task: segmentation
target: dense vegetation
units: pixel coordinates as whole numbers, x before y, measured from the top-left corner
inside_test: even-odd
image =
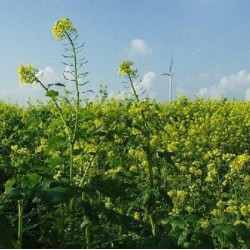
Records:
[[[64,40],[66,67],[64,74],[65,82],[45,84],[39,71],[33,64],[20,65],[18,69],[19,79],[26,84],[39,84],[48,98],[48,103],[29,104],[26,108],[0,101],[0,248],[11,248],[250,248],[250,102],[223,99],[219,101],[197,99],[193,101],[181,97],[174,102],[166,104],[143,98],[140,86],[136,81],[138,74],[131,61],[126,61],[121,64],[118,71],[126,80],[131,92],[124,100],[108,99],[106,89],[102,88],[95,101],[84,100],[81,96],[82,92],[89,92],[85,78],[88,74],[82,70],[86,62],[84,58],[78,59],[83,46],[77,44],[77,32],[68,18],[58,20],[51,31],[57,40]]]
[[[208,247],[249,248],[250,220],[250,156],[250,103],[238,101],[187,100],[183,97],[170,105],[147,100],[139,102],[111,100],[103,99],[94,103],[86,102],[80,107],[79,120],[79,130],[74,150],[73,177],[69,180],[69,150],[67,146],[67,133],[55,107],[51,104],[46,105],[38,104],[23,108],[1,102],[0,111],[1,194],[0,198],[1,220],[0,224],[1,246],[8,247],[15,243],[18,226],[18,220],[22,219],[23,237],[23,247],[52,248],[85,247],[101,248],[138,247],[180,247],[197,248]],[[66,104],[63,108],[65,119],[69,119],[73,111]],[[17,207],[22,206],[22,218],[17,212]]]

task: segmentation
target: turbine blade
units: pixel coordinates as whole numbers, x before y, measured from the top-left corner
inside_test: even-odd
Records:
[[[173,62],[174,57],[172,57],[171,64],[170,63],[169,73],[171,73]]]

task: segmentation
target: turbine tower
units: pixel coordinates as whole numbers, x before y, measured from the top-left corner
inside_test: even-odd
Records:
[[[173,60],[173,56],[171,62],[170,66],[169,71],[168,73],[161,74],[163,75],[167,75],[169,79],[169,103],[173,102],[172,101],[172,81],[173,75],[172,70]]]

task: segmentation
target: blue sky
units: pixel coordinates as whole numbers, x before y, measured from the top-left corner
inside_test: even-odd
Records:
[[[85,67],[88,72],[89,88],[97,90],[99,84],[107,84],[110,96],[116,96],[118,91],[124,91],[122,80],[117,74],[117,68],[122,60],[132,60],[139,71],[142,86],[147,90],[149,96],[155,97],[159,100],[168,100],[168,79],[160,74],[167,72],[172,56],[174,56],[173,73],[173,92],[174,98],[181,93],[191,98],[197,96],[215,98],[225,97],[246,100],[250,100],[250,1],[246,0],[69,0],[45,0],[41,1],[27,0],[12,1],[6,0],[0,0],[0,40],[1,44],[0,59],[0,99],[25,103],[29,97],[33,98],[41,98],[43,94],[39,86],[22,86],[19,82],[16,71],[19,64],[33,63],[40,69],[44,71],[45,82],[61,79],[64,67],[61,63],[62,57],[63,45],[54,39],[51,33],[51,27],[59,18],[66,17],[70,19],[79,32],[79,42],[85,42],[84,55],[89,62]]]

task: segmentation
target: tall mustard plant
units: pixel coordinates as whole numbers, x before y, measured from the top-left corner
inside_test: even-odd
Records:
[[[66,18],[61,18],[52,26],[52,33],[55,39],[60,42],[64,41],[64,52],[63,56],[65,60],[63,63],[65,67],[63,74],[66,83],[62,82],[46,84],[43,82],[43,78],[39,71],[33,64],[21,65],[18,68],[18,73],[20,81],[24,84],[39,84],[45,91],[46,96],[51,100],[57,110],[60,117],[64,125],[64,130],[67,136],[67,141],[69,153],[69,166],[68,170],[69,174],[68,178],[72,185],[73,184],[76,171],[74,167],[74,159],[76,156],[74,152],[78,138],[80,103],[80,87],[86,86],[87,82],[83,80],[89,72],[83,72],[82,68],[86,63],[85,58],[79,58],[79,55],[83,48],[84,44],[78,45],[77,41],[78,35],[77,29],[73,25],[70,20]],[[70,117],[66,117],[63,110],[66,104],[71,110],[72,106],[74,110]],[[74,200],[71,198],[70,208],[73,221],[74,211]],[[71,84],[74,83],[75,91],[73,94],[66,86],[67,83]],[[65,95],[55,89],[55,87],[64,89]],[[72,234],[74,230],[74,224],[72,221]]]
[[[83,82],[83,78],[87,75],[87,72],[80,72],[81,68],[86,62],[84,58],[79,59],[78,55],[83,46],[84,45],[78,46],[77,41],[76,42],[78,36],[77,29],[73,25],[70,20],[66,18],[62,18],[57,21],[52,28],[52,33],[56,40],[61,41],[66,41],[65,50],[68,54],[62,56],[66,59],[71,59],[71,62],[62,62],[68,68],[64,72],[64,77],[66,81],[71,82],[73,81],[75,85],[76,98],[74,103],[75,109],[75,113],[73,119],[73,126],[71,122],[67,122],[63,114],[61,99],[59,99],[60,95],[58,91],[51,89],[51,87],[56,86],[63,87],[66,94],[72,92],[68,91],[64,83],[55,83],[47,84],[43,83],[42,77],[39,75],[39,71],[33,64],[21,65],[18,68],[18,73],[20,81],[24,84],[33,84],[38,83],[45,91],[47,96],[51,99],[55,106],[64,124],[68,139],[70,156],[69,154],[69,180],[72,181],[74,176],[74,148],[77,138],[77,134],[79,123],[80,95],[80,85],[83,86],[88,82]],[[66,99],[69,104],[71,101],[64,97],[64,101]],[[70,75],[70,78],[67,76]]]
[[[151,136],[151,132],[149,128],[147,123],[145,114],[143,108],[141,111],[141,115],[143,122],[142,121],[142,126],[143,134],[145,135],[146,139],[146,145],[144,145],[146,155],[147,155],[148,174],[150,193],[154,193],[150,191],[154,190],[154,178],[153,167],[154,169],[153,153],[150,146]],[[138,104],[140,101],[139,97],[140,97],[138,91],[141,89],[137,90],[139,85],[135,81],[136,78],[138,78],[138,70],[133,68],[133,64],[135,64],[131,61],[123,61],[120,65],[118,69],[118,74],[128,79],[130,87],[131,87],[134,98],[135,96],[135,100]],[[147,208],[145,212],[149,219],[151,225],[152,235],[155,236],[157,235],[157,225],[156,220],[154,217],[153,213],[149,213],[148,208]]]

